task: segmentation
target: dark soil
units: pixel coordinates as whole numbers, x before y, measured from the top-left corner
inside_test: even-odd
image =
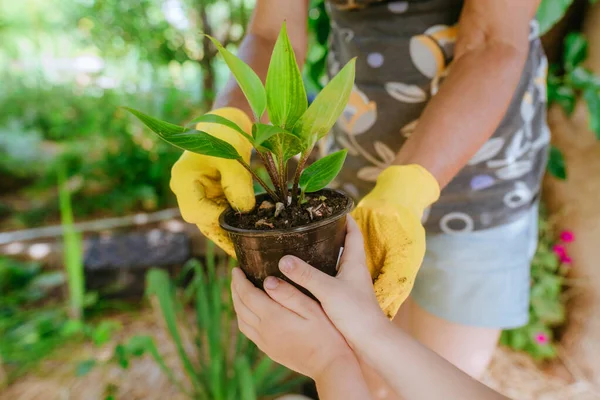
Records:
[[[230,225],[238,228],[256,230],[287,229],[302,226],[321,220],[344,210],[347,205],[348,199],[340,193],[329,191],[324,193],[320,191],[305,196],[305,203],[298,205],[284,208],[282,203],[276,204],[269,199],[265,200],[258,198],[256,208],[247,214],[231,214],[226,217],[226,222]]]

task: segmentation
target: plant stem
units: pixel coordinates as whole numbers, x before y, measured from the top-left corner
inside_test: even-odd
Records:
[[[314,147],[314,145],[308,149],[304,152],[302,154],[296,169],[295,173],[293,186],[292,193],[292,204],[296,204],[297,200],[298,190],[300,177],[306,163]]]
[[[288,183],[288,168],[289,160],[284,163],[284,171],[283,173],[285,185],[285,193],[286,199],[287,201],[289,196]],[[286,206],[288,205],[287,203]]]
[[[266,153],[266,155],[257,150],[257,153],[261,159],[262,162],[266,169],[278,195],[281,196],[282,192],[280,185],[280,180],[275,163],[270,153]]]
[[[281,189],[281,194],[284,201],[284,206],[287,207],[288,205],[288,190],[287,183],[286,164],[283,160],[283,157],[279,157],[279,174],[281,181],[280,185]]]
[[[240,158],[240,159],[237,160],[244,168],[250,172],[252,176],[266,191],[272,199],[276,202],[280,202],[279,196],[271,189],[268,186],[251,168],[245,161]]]
[[[283,200],[284,196],[284,189],[281,183],[283,181],[279,171],[277,167],[272,153],[266,153],[266,159],[269,165],[269,169],[271,170],[273,174],[274,184],[278,189],[278,194]]]

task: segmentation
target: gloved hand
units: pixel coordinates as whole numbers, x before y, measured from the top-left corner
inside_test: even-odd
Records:
[[[381,308],[390,319],[394,317],[402,303],[406,300],[412,288],[425,253],[425,232],[421,220],[424,210],[438,199],[440,190],[438,182],[426,169],[417,164],[402,166],[391,166],[384,170],[378,178],[375,188],[361,201],[352,213],[363,234],[368,266],[374,282],[374,288],[377,299]]]
[[[218,220],[221,213],[230,205],[241,212],[248,212],[255,206],[255,200],[251,175],[240,163],[235,160],[224,159],[201,155],[185,151],[177,162],[173,165],[170,186],[176,196],[180,210],[185,221],[196,224],[202,233],[215,243],[231,256],[235,257],[234,248],[226,232],[220,228]],[[252,149],[251,145],[242,135],[230,128],[216,123],[199,123],[196,128],[213,136],[226,141],[234,147],[247,163],[249,163]],[[251,121],[245,113],[235,108],[222,108],[210,112],[228,119],[250,134],[251,130]]]

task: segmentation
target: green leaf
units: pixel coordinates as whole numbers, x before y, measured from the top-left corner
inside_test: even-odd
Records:
[[[148,273],[146,279],[147,279],[146,292],[147,296],[156,296],[168,331],[170,334],[185,371],[192,383],[196,383],[196,377],[197,373],[184,347],[182,339],[179,332],[176,314],[177,308],[174,293],[168,273],[166,271],[157,269],[151,269]],[[155,346],[153,341],[151,345]],[[146,350],[153,350],[151,348]]]
[[[591,87],[596,89],[600,89],[600,78],[595,75],[590,71],[580,66],[578,66],[568,73],[567,77],[568,81],[574,88],[581,89],[585,89]]]
[[[267,124],[257,123],[253,125],[252,130],[253,137],[256,147],[260,147],[268,140],[273,136],[279,133],[285,132],[284,129],[277,126]]]
[[[237,131],[239,133],[251,143],[255,142],[254,141],[253,137],[247,133],[235,123],[221,116],[214,114],[208,113],[192,120],[188,125],[189,127],[194,128],[196,124],[201,123],[214,123],[226,126]]]
[[[548,101],[550,104],[554,102],[558,103],[564,110],[568,116],[572,114],[574,110],[576,102],[576,96],[575,92],[572,87],[564,85],[559,86],[555,87],[548,86]]]
[[[547,168],[551,175],[555,176],[557,178],[562,180],[566,179],[567,174],[566,173],[565,164],[564,159],[561,152],[555,146],[551,146],[549,154],[549,159]]]
[[[192,130],[173,124],[159,120],[134,109],[123,107],[134,115],[149,128],[167,142],[181,149],[204,155],[228,159],[240,159],[241,157],[234,147],[222,140],[212,136],[205,132],[192,129]]]
[[[304,170],[300,178],[299,185],[303,192],[315,192],[324,188],[335,178],[343,166],[347,153],[347,149],[344,149],[329,155],[317,161]]]
[[[583,96],[586,101],[589,112],[589,127],[595,134],[598,140],[600,140],[600,103],[599,90],[592,88],[588,88],[583,91]]]
[[[307,97],[302,78],[293,49],[288,37],[286,27],[286,23],[284,22],[273,50],[268,70],[266,82],[267,105],[269,118],[273,125],[286,129],[291,129],[306,110],[308,106]]]
[[[118,321],[104,320],[98,326],[93,329],[92,334],[92,340],[96,346],[101,346],[109,342],[112,337],[114,333],[121,329],[121,325]]]
[[[355,59],[351,59],[344,67],[325,87],[318,95],[298,121],[292,131],[305,142],[307,148],[312,147],[317,141],[328,133],[335,123],[343,111],[347,103],[354,84],[355,68]]]
[[[569,33],[565,39],[565,51],[564,56],[565,68],[569,71],[571,70],[581,63],[587,57],[588,43],[586,39],[583,34],[573,32]]]
[[[240,390],[240,400],[255,400],[257,399],[255,386],[252,377],[251,368],[247,358],[244,356],[239,356],[235,361],[235,371],[238,377],[238,383]]]
[[[272,152],[278,157],[282,157],[285,162],[295,155],[303,151],[305,147],[303,145],[302,141],[294,134],[276,126],[258,123],[260,124],[254,124],[253,131],[256,147],[263,151],[266,150]]]
[[[142,335],[138,335],[130,338],[128,342],[121,349],[123,359],[119,360],[119,363],[128,365],[128,360],[129,356],[141,357],[143,354],[149,353],[162,371],[175,386],[183,393],[188,393],[187,391],[175,376],[172,370],[167,365],[164,359],[160,354],[153,338],[149,336]]]
[[[206,35],[213,43],[224,59],[248,101],[257,121],[259,122],[266,108],[267,100],[266,92],[260,79],[252,69],[251,67],[223,47],[217,40],[210,36]]]
[[[69,303],[71,318],[80,319],[83,317],[83,310],[85,306],[85,280],[83,260],[83,247],[81,233],[75,230],[71,193],[67,183],[67,179],[65,165],[61,162],[58,166],[58,182],[59,200],[61,223],[63,230],[64,262],[67,273],[69,294]]]
[[[552,26],[562,18],[569,7],[572,4],[573,0],[543,0],[538,8],[536,17],[539,23],[540,36],[552,28]]]

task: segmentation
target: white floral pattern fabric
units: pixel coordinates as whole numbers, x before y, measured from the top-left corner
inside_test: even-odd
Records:
[[[451,64],[457,32],[456,24],[463,4],[458,0],[428,0],[396,1],[374,0],[337,0],[328,4],[332,27],[328,65],[331,76],[352,57],[357,57],[356,82],[347,107],[334,128],[333,138],[324,144],[323,153],[346,147],[348,156],[345,166],[336,183],[357,199],[371,190],[380,172],[391,164],[404,141],[412,134],[427,103],[437,92]],[[532,20],[529,56],[516,91],[505,116],[492,137],[481,148],[442,193],[440,199],[426,214],[425,226],[428,232],[455,234],[490,228],[516,220],[536,203],[546,162],[550,136],[545,120],[547,62],[539,39],[537,22]]]

